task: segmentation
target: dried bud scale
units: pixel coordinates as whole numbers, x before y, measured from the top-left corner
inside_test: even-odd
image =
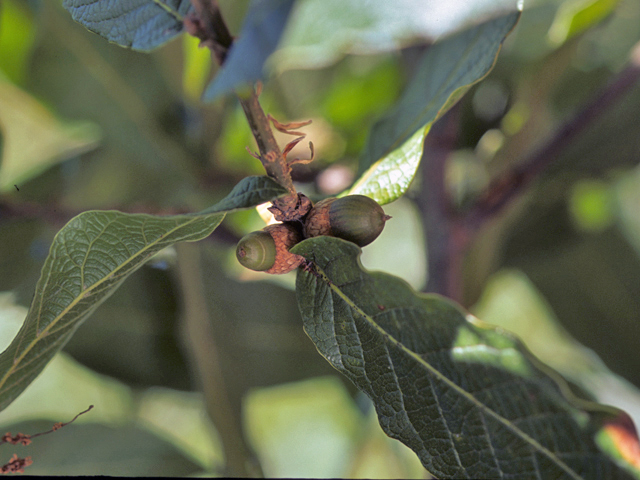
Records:
[[[298,193],[294,195],[288,195],[273,201],[272,206],[268,208],[276,220],[281,222],[302,220],[305,215],[310,211],[313,205],[310,199],[303,194]]]

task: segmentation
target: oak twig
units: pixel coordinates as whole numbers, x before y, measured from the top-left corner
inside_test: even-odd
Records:
[[[465,230],[451,204],[445,182],[445,169],[448,156],[453,150],[457,140],[459,117],[459,106],[456,105],[438,122],[432,128],[430,134],[426,138],[423,150],[423,157],[428,159],[421,167],[422,177],[425,187],[420,192],[416,202],[424,220],[428,269],[428,280],[426,291],[437,293],[459,301],[462,295],[461,263],[468,240]]]
[[[259,149],[259,157],[268,175],[284,187],[292,194],[296,193],[291,177],[291,168],[288,164],[276,141],[270,126],[268,118],[262,109],[255,91],[252,88],[249,97],[239,97],[239,100]]]
[[[188,33],[195,36],[201,40],[201,45],[211,49],[218,63],[222,65],[226,59],[229,50],[233,42],[233,38],[230,33],[221,15],[217,0],[191,0],[191,3],[196,11],[196,15],[185,18],[184,25]]]
[[[268,175],[289,191],[292,197],[297,194],[291,178],[291,169],[287,162],[276,141],[267,118],[258,100],[258,93],[252,88],[248,95],[237,95],[259,149],[259,157]],[[222,17],[217,0],[190,0],[196,11],[196,15],[185,19],[185,28],[189,34],[195,36],[201,40],[201,45],[211,49],[213,55],[219,64],[223,64],[233,43],[233,39]],[[292,198],[292,203],[296,202]]]
[[[203,285],[203,273],[200,248],[197,244],[179,243],[176,247],[178,258],[178,275],[182,291],[183,302],[180,329],[181,335],[189,347],[187,351],[194,371],[204,394],[206,409],[220,436],[225,458],[225,474],[234,477],[259,477],[263,476],[259,461],[246,441],[242,429],[242,421],[230,401],[227,385],[221,366],[219,348],[211,324],[209,306],[206,299],[207,295]]]
[[[636,86],[640,80],[640,60],[635,60],[624,70],[618,74],[614,81],[572,118],[559,128],[556,134],[540,148],[532,153],[524,162],[509,170],[494,180],[489,187],[485,196],[477,201],[475,205],[466,215],[467,222],[476,228],[480,227],[490,218],[494,217],[517,197],[522,194],[531,183],[538,178],[543,171],[555,162],[562,152],[569,145],[592,124],[606,112],[630,90]]]
[[[72,420],[63,423],[61,422],[54,423],[53,427],[47,431],[34,434],[24,434],[19,432],[15,436],[8,432],[0,437],[0,445],[7,443],[14,445],[19,445],[27,446],[31,444],[33,438],[49,434],[54,432],[74,422],[80,416],[95,408],[91,404],[87,409],[77,414]],[[15,453],[8,463],[0,466],[0,474],[19,473],[23,473],[25,468],[33,464],[32,456],[20,457]]]

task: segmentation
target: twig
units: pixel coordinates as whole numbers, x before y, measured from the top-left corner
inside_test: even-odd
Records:
[[[71,420],[69,422],[63,423],[59,422],[54,424],[52,428],[48,431],[38,433],[33,435],[18,433],[13,437],[10,431],[0,437],[0,445],[7,443],[14,445],[20,444],[24,446],[30,445],[33,438],[52,433],[72,423],[80,416],[90,411],[95,406],[91,405],[86,410],[79,413]],[[25,468],[34,463],[30,455],[24,458],[19,457],[15,453],[7,464],[0,466],[0,474],[17,473],[23,473]]]
[[[237,95],[259,149],[259,157],[268,175],[288,190],[293,195],[297,194],[291,178],[291,169],[287,162],[276,141],[267,118],[259,102],[257,92],[252,88],[248,95]],[[196,16],[185,18],[185,27],[188,33],[200,39],[201,45],[210,48],[217,62],[222,66],[233,43],[233,39],[225,23],[216,0],[190,0],[196,12]]]
[[[259,102],[258,97],[252,88],[250,95],[244,98],[239,96],[239,100],[259,149],[260,159],[268,175],[284,187],[292,194],[296,193],[291,177],[291,167],[289,166],[276,141],[267,118]]]
[[[496,178],[489,187],[486,194],[466,213],[466,221],[472,228],[478,228],[500,212],[516,198],[521,195],[534,180],[560,157],[563,151],[587,128],[603,115],[631,89],[635,87],[640,80],[640,65],[637,61],[633,63],[624,70],[592,101],[559,129],[555,135],[544,145],[533,153],[522,163]]]
[[[229,50],[233,42],[233,38],[230,33],[221,15],[217,0],[190,0],[196,11],[197,18],[185,18],[185,27],[189,33],[201,39],[203,45],[211,49],[218,63],[222,65],[226,59]]]
[[[54,425],[51,430],[31,435],[31,438],[33,438],[51,433],[74,422],[78,417],[88,412],[94,408],[94,406],[90,405],[87,409],[77,414],[73,419],[68,422],[64,423],[59,422],[54,424]]]
[[[422,212],[427,237],[428,275],[427,291],[440,294],[459,301],[462,294],[461,269],[463,256],[468,240],[458,216],[454,213],[445,184],[445,169],[447,157],[453,150],[457,136],[458,115],[459,107],[456,105],[438,122],[433,126],[425,141],[423,156],[422,177],[425,187],[420,190],[417,205]]]
[[[181,333],[188,346],[188,351],[193,368],[200,383],[205,397],[207,411],[220,435],[226,463],[226,475],[234,477],[251,477],[262,476],[261,468],[257,459],[245,441],[242,429],[242,423],[231,403],[223,372],[220,368],[221,362],[209,315],[209,309],[203,284],[203,274],[199,245],[179,242],[176,246],[178,257],[178,274],[184,301],[181,319]]]
[[[31,435],[27,434],[19,433],[14,436],[9,432],[0,437],[0,445],[6,443],[10,443],[15,445],[19,443],[25,446],[31,444],[31,439],[52,433],[72,423],[80,416],[88,412],[95,407],[91,404],[87,409],[79,413],[71,420],[64,423],[60,422],[54,423],[53,427],[50,430]]]

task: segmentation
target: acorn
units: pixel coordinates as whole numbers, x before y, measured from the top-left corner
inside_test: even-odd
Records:
[[[308,214],[304,227],[304,237],[308,238],[323,235],[338,237],[352,242],[361,247],[368,245],[378,237],[384,228],[386,221],[392,217],[385,214],[382,208],[375,200],[363,195],[351,195],[339,198],[327,198],[317,203]]]
[[[263,230],[250,233],[242,238],[238,243],[236,249],[236,256],[239,262],[246,268],[271,274],[282,274],[290,272],[299,266],[303,262],[304,257],[290,253],[289,249],[298,242],[302,240],[302,236],[297,228],[290,224],[283,223],[266,226]]]

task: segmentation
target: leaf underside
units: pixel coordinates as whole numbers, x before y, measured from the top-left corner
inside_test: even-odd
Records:
[[[313,270],[298,272],[296,290],[305,330],[323,356],[373,400],[383,431],[412,448],[429,472],[439,478],[631,478],[593,440],[602,424],[595,420],[617,415],[611,408],[569,399],[563,395],[562,386],[514,337],[465,315],[460,308],[440,296],[417,294],[403,281],[388,274],[365,271],[359,263],[360,249],[353,244],[332,237],[316,237],[296,245],[292,250],[313,262]]]
[[[397,50],[419,44],[430,43],[481,22],[518,10],[518,0],[470,0],[459,2],[436,0],[401,0],[372,2],[368,0],[296,0],[296,6],[288,25],[279,48],[273,55],[273,62],[278,70],[323,68],[337,62],[346,55],[375,54]]]
[[[361,177],[353,186],[349,193],[370,196],[381,204],[392,202],[405,193],[414,177],[421,160],[423,142],[432,124],[457,102],[470,87],[486,76],[493,67],[506,36],[512,31],[520,16],[520,12],[513,12],[477,25],[440,40],[431,46],[422,57],[416,73],[398,101],[386,116],[374,125],[360,160]]]
[[[212,233],[227,213],[240,209],[249,208],[283,195],[287,191],[267,177],[247,177],[240,182],[227,197],[212,207],[200,213],[162,217],[144,214],[127,214],[115,211],[87,211],[73,218],[56,234],[43,267],[28,314],[22,327],[10,345],[0,356],[0,411],[7,407],[35,378],[56,353],[62,348],[80,324],[134,272],[159,251],[178,242],[199,240]]]
[[[91,31],[118,45],[136,50],[148,52],[167,42],[183,31],[183,20],[186,15],[194,11],[189,0],[63,0],[63,7],[71,13],[73,19]]]
[[[253,3],[246,17],[238,39],[234,43],[226,60],[220,72],[206,89],[203,97],[204,101],[212,101],[224,94],[229,93],[235,89],[248,86],[263,78],[264,64],[276,48],[284,29],[294,0],[260,0]]]

